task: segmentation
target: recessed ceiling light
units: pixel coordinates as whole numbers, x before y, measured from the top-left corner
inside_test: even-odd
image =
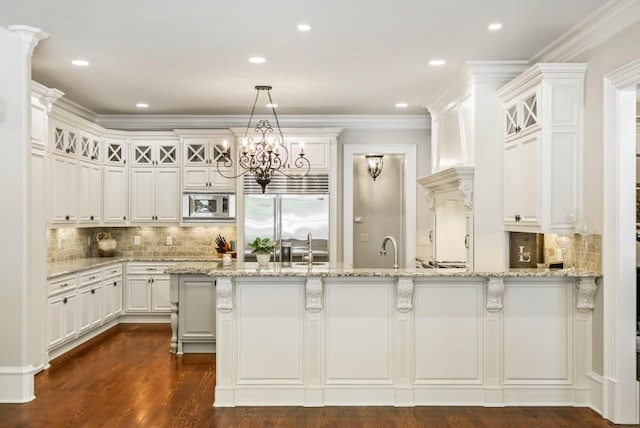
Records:
[[[440,66],[445,64],[446,62],[445,60],[441,59],[433,59],[428,62],[429,65],[434,66]]]
[[[395,104],[395,107],[400,108],[404,108],[408,107],[408,104],[404,102],[400,102]]]
[[[249,60],[249,62],[257,64],[266,62],[266,59],[262,57],[251,57],[247,60]]]
[[[275,103],[271,104],[273,103],[268,103],[267,102],[266,107],[271,108],[277,108],[278,106],[279,105]]]
[[[496,22],[488,25],[488,30],[493,31],[498,31],[502,29],[503,27],[504,26],[500,23]]]
[[[138,102],[140,103],[136,103],[136,107],[141,108],[148,108],[149,106],[149,104],[148,103]]]
[[[298,30],[304,32],[310,31],[311,30],[311,26],[307,24],[299,24],[297,27]]]
[[[82,67],[85,66],[89,66],[89,61],[80,59],[75,59],[77,60],[72,60],[72,63],[73,65]]]

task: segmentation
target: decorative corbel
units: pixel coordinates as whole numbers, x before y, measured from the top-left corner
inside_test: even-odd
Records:
[[[471,181],[461,180],[459,185],[458,190],[463,197],[465,206],[468,210],[472,210],[473,206],[473,184]]]
[[[221,278],[216,278],[216,298],[217,310],[221,312],[230,312],[233,308],[233,285],[231,279],[232,278],[225,277]]]
[[[593,310],[594,306],[594,298],[597,292],[597,286],[596,281],[594,277],[586,277],[582,278],[578,278],[576,282],[576,288],[578,293],[577,298],[577,310],[580,312],[588,312]]]
[[[486,299],[486,308],[488,312],[500,312],[503,308],[504,284],[503,278],[489,278],[486,287],[487,292]]]
[[[413,306],[412,302],[414,291],[414,286],[412,278],[398,277],[396,284],[396,302],[398,311],[403,312],[408,312],[412,310]]]
[[[435,205],[436,200],[434,191],[429,190],[425,190],[424,193],[424,197],[427,203],[427,210],[432,213],[436,212],[435,211]]]
[[[35,48],[41,40],[48,38],[49,36],[46,32],[39,28],[25,25],[7,25],[8,30],[12,32],[17,35],[19,39],[23,42],[27,50],[28,55],[32,56]]]
[[[308,277],[305,288],[306,300],[306,309],[311,312],[319,312],[323,307],[323,286],[322,281],[320,277]]]
[[[39,102],[47,108],[47,112],[51,112],[52,106],[58,99],[64,95],[64,92],[54,88],[50,88],[38,98]]]

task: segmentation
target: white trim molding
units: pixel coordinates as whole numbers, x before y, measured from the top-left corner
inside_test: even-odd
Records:
[[[636,353],[635,344],[636,326],[635,287],[628,286],[636,282],[634,241],[635,231],[635,161],[636,139],[636,85],[640,83],[640,59],[621,67],[604,76],[603,89],[603,112],[604,206],[603,259],[604,329],[603,416],[616,424],[634,424],[639,422],[638,383],[636,379]]]
[[[33,365],[18,367],[7,367],[9,366],[0,367],[0,403],[25,403],[31,401],[35,398],[34,391],[34,377],[35,371]]]
[[[570,29],[540,51],[531,57],[530,63],[545,62],[568,62],[584,52],[596,46],[640,20],[640,2],[636,0],[610,0],[582,21]]]
[[[246,128],[249,117],[248,115],[98,115],[95,119],[96,123],[106,128],[135,131],[140,130],[166,130],[196,128],[202,129],[211,128]],[[430,117],[426,110],[424,115],[278,115],[281,127],[299,128],[316,127],[359,129],[430,129]],[[253,116],[257,120],[274,118],[271,116]]]

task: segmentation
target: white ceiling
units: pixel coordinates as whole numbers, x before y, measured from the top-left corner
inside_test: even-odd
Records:
[[[0,25],[23,24],[41,28],[51,36],[37,47],[33,60],[33,79],[45,85],[63,90],[68,98],[100,114],[248,114],[255,95],[254,85],[273,85],[272,95],[280,114],[425,114],[424,106],[466,60],[527,60],[560,35],[603,4],[603,0],[303,0],[248,1],[172,0],[0,0]],[[78,68],[69,64],[75,57],[91,61],[91,67]],[[496,34],[485,28],[492,21],[504,23],[504,29]],[[429,67],[427,61],[434,58],[444,58],[448,63],[441,67]],[[264,56],[268,61],[260,66],[246,61],[251,56]],[[301,33],[295,27],[302,22],[312,25],[311,32]],[[146,101],[152,106],[145,110],[136,109],[135,102]],[[410,108],[398,109],[393,106],[400,101],[407,102]]]

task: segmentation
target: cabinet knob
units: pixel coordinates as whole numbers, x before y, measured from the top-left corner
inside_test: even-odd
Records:
[[[520,133],[521,131],[521,127],[522,126],[518,125],[516,127],[516,133]]]
[[[117,283],[115,280],[113,283],[114,288],[116,285],[117,287]]]
[[[433,231],[429,231],[429,242],[433,242]]]
[[[124,217],[121,219],[126,220],[126,216],[122,216]]]
[[[126,164],[126,159],[124,159],[123,162],[123,164]]]
[[[91,294],[95,294],[95,289],[92,289],[91,292]]]
[[[154,283],[154,279],[152,277],[151,279],[151,283]]]
[[[68,300],[68,299],[66,296],[63,300],[63,304],[66,304]]]
[[[65,218],[65,220],[68,220],[66,221],[70,220],[70,216],[68,215],[66,215]]]
[[[469,234],[466,234],[465,237],[465,248],[469,249]]]
[[[65,151],[66,153],[70,153],[71,152],[70,148],[66,148]]]
[[[61,284],[60,287],[66,287],[70,284],[67,283],[63,283],[65,284]]]
[[[92,214],[90,217],[90,220],[94,220],[94,216]]]

